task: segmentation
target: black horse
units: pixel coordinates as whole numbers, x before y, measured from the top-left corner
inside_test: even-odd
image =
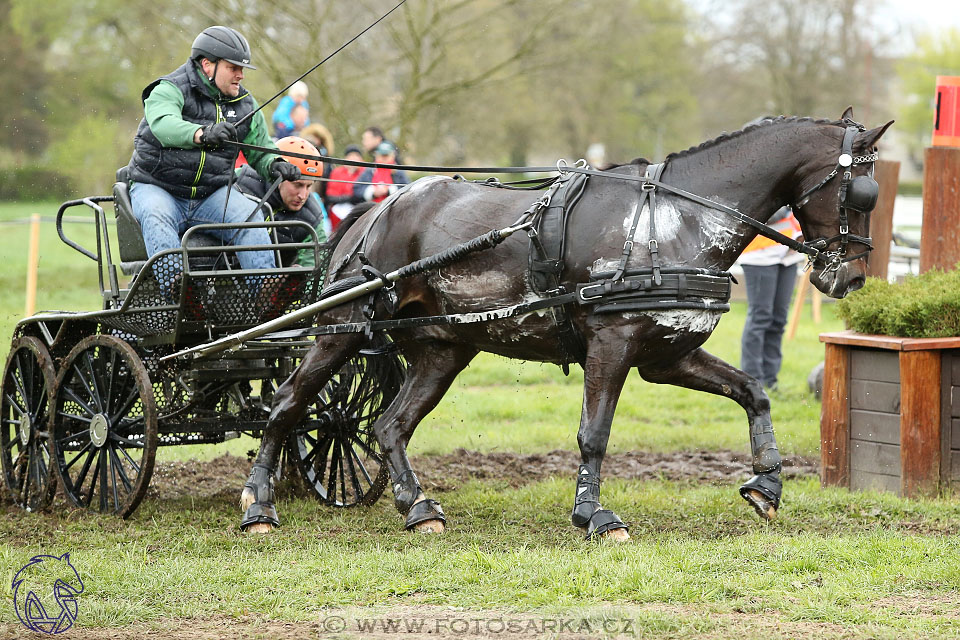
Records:
[[[875,202],[850,204],[851,192],[861,187],[872,173],[876,143],[891,123],[868,131],[854,122],[849,108],[838,122],[790,117],[771,118],[667,157],[659,182],[700,196],[700,201],[658,189],[655,214],[658,261],[663,266],[727,270],[758,231],[730,212],[732,208],[761,223],[783,205],[792,204],[808,245],[819,248],[810,278],[819,290],[838,299],[864,285],[870,209]],[[768,399],[759,382],[700,348],[719,321],[721,311],[707,308],[598,313],[589,305],[569,305],[569,318],[583,342],[584,393],[578,439],[581,455],[572,522],[592,534],[628,538],[623,521],[600,505],[600,473],[616,405],[629,370],[635,367],[646,381],[682,386],[732,398],[747,412],[755,475],[740,492],[764,519],[775,517],[781,494],[781,460],[774,437]],[[408,376],[398,396],[373,426],[389,468],[397,509],[406,516],[407,529],[443,531],[445,519],[438,503],[425,497],[405,452],[416,426],[438,403],[455,378],[481,350],[526,360],[563,364],[571,361],[569,350],[562,347],[553,313],[540,311],[492,322],[411,328],[390,332],[408,363]],[[363,260],[385,273],[514,221],[540,195],[448,179],[434,178],[416,182],[393,202],[364,214],[342,237],[332,257],[329,281],[359,274]],[[649,207],[639,206],[645,159],[606,169],[605,176],[629,176],[633,181],[591,175],[569,219],[560,282],[568,290],[617,268],[629,234],[633,232],[626,273],[651,267]],[[494,249],[470,254],[453,264],[396,282],[394,304],[378,303],[378,317],[403,318],[482,311],[536,300],[527,274],[529,241],[517,233]],[[241,498],[245,530],[267,531],[277,523],[271,480],[284,439],[326,382],[366,342],[363,333],[320,336],[300,366],[278,390],[263,443]],[[318,324],[365,321],[360,299],[319,314]]]

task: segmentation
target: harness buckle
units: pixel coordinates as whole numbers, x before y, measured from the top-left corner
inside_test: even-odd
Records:
[[[651,239],[648,243],[648,247],[651,254],[658,254],[658,243],[656,239]]]
[[[651,182],[641,182],[640,185],[641,191],[650,192],[654,191],[656,189],[656,185]]]
[[[623,253],[627,254],[631,253],[634,245],[633,241],[629,239],[625,241],[623,248]]]
[[[847,235],[849,232],[849,228],[848,224],[840,224],[839,229],[841,235]]]

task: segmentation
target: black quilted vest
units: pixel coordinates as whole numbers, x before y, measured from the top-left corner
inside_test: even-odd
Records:
[[[233,170],[234,148],[226,145],[214,151],[205,151],[199,148],[187,149],[162,146],[144,118],[139,125],[134,144],[134,150],[129,166],[130,180],[158,185],[175,196],[187,198],[205,198],[228,183],[229,172]],[[142,97],[144,102],[160,81],[167,80],[177,86],[185,97],[181,117],[185,120],[202,126],[224,120],[236,122],[254,110],[254,100],[242,86],[236,99],[217,94],[215,98],[202,82],[194,62],[189,60],[173,72],[154,81],[143,90]],[[250,120],[237,126],[239,140],[244,140],[250,131]]]

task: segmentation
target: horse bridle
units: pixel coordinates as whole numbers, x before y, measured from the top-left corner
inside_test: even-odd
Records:
[[[824,260],[824,272],[838,270],[842,264],[867,256],[873,249],[872,238],[849,233],[848,209],[867,214],[867,229],[869,230],[870,213],[875,206],[879,195],[879,185],[873,177],[873,165],[879,157],[877,151],[861,156],[853,156],[852,147],[855,136],[866,129],[861,125],[848,120],[840,154],[835,168],[816,185],[803,193],[793,207],[795,212],[806,205],[811,196],[840,173],[841,179],[838,195],[839,223],[839,234],[829,238],[818,238],[803,243],[816,252],[809,253],[811,261]],[[859,164],[871,164],[869,175],[852,177],[852,168]],[[847,250],[850,243],[859,243],[866,247],[865,251],[847,256]],[[840,246],[839,250],[829,251],[827,247],[839,240]]]

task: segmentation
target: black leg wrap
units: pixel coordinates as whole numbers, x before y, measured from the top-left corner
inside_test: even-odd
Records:
[[[753,467],[754,473],[759,474],[774,472],[778,473],[781,469],[781,458],[775,440],[772,424],[757,424],[750,427],[751,441],[751,448],[753,456]]]
[[[400,474],[394,483],[393,488],[395,500],[395,506],[400,513],[407,513],[412,508],[421,491],[418,479],[413,471],[409,469]]]
[[[440,506],[439,502],[431,499],[426,499],[412,505],[407,514],[405,524],[405,528],[409,530],[419,523],[431,520],[439,520],[445,524],[446,522],[444,514]]]
[[[592,516],[601,508],[599,500],[600,494],[600,480],[599,475],[595,473],[590,465],[584,464],[579,466],[574,507],[572,512],[571,519],[574,526],[582,528],[587,526],[591,521]]]
[[[255,501],[245,512],[240,528],[244,530],[252,524],[261,523],[267,523],[278,527],[280,523],[274,504],[273,478],[274,470],[264,465],[254,464],[250,475],[243,488],[253,490],[255,497]]]
[[[782,492],[782,482],[778,472],[757,474],[739,488],[741,496],[750,503],[761,517],[765,519],[771,519],[770,506],[774,511],[778,509]],[[759,493],[763,499],[757,497],[753,492]]]
[[[595,511],[589,520],[586,536],[586,539],[590,539],[616,529],[630,529],[613,511],[605,509],[600,509]]]

